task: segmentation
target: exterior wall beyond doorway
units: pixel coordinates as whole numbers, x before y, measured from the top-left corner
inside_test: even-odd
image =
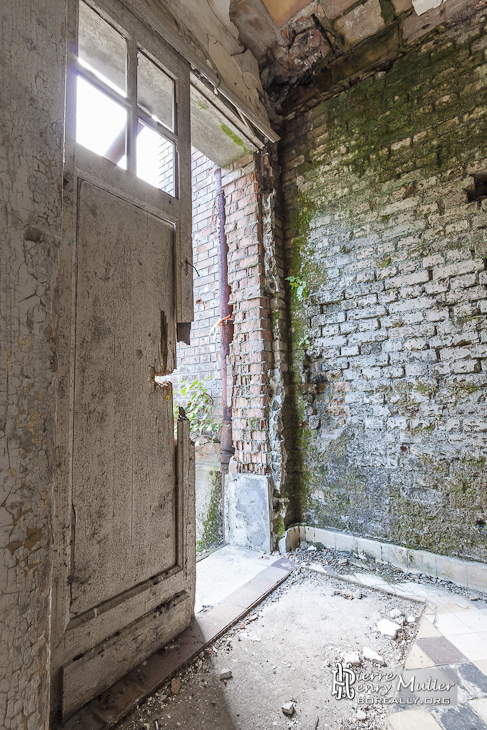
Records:
[[[216,212],[216,182],[214,174],[215,164],[193,147],[192,154],[192,234],[193,248],[195,317],[191,329],[191,345],[179,343],[177,347],[177,371],[171,378],[176,390],[183,384],[198,381],[213,400],[211,419],[216,430],[220,425],[222,418],[221,389],[221,364],[219,331],[216,327],[219,320],[219,271],[218,224]],[[220,452],[217,429],[213,440],[206,436],[199,437],[196,446],[196,539],[198,551],[222,544],[223,540],[222,524]]]
[[[285,528],[281,517],[282,499],[280,492],[281,474],[285,464],[281,411],[284,395],[285,360],[283,273],[282,237],[276,183],[279,176],[275,159],[267,154],[250,154],[222,171],[222,182],[224,187],[230,287],[234,324],[234,339],[231,347],[229,389],[232,398],[234,454],[226,487],[226,541],[270,551]],[[191,345],[178,345],[178,371],[172,382],[199,378],[215,400],[214,417],[221,420],[221,374],[219,316],[218,228],[214,163],[193,149],[193,233],[195,320],[192,325]],[[207,443],[196,451],[197,539],[199,549],[214,544],[221,522],[221,502],[217,507],[216,472],[220,473],[219,444]],[[258,534],[249,527],[256,519],[261,526]]]
[[[279,198],[276,191],[279,173],[274,150],[245,157],[226,171],[223,179],[227,208],[227,236],[229,248],[229,279],[234,318],[234,340],[230,349],[234,381],[233,410],[233,440],[235,451],[226,488],[226,536],[229,541],[267,551],[273,549],[284,530],[282,516],[287,499],[282,489],[286,460],[282,414],[285,397],[286,363],[286,322],[284,296],[284,263]]]

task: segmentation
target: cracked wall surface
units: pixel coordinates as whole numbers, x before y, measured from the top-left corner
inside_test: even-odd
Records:
[[[290,0],[284,2],[273,0],[231,0],[230,18],[239,30],[239,39],[253,52],[259,63],[263,85],[271,105],[271,112],[276,122],[280,124],[280,115],[295,111],[297,98],[307,93],[303,85],[311,85],[310,95],[319,94],[334,85],[338,77],[357,75],[374,65],[387,62],[392,58],[407,51],[417,38],[468,9],[473,11],[478,5],[478,0]]]
[[[20,0],[15,3],[3,3],[0,9],[0,67],[2,71],[0,118],[2,141],[0,148],[0,227],[2,243],[1,302],[1,389],[0,452],[2,481],[0,501],[2,556],[0,575],[0,726],[5,729],[39,730],[47,727],[49,687],[49,613],[50,609],[52,484],[54,461],[54,412],[55,336],[53,318],[57,252],[60,230],[65,68],[64,26],[65,4],[62,0]]]

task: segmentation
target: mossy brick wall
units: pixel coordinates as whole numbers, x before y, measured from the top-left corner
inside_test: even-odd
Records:
[[[466,191],[474,188],[474,175],[487,170],[487,18],[478,16],[467,24],[428,36],[386,71],[371,75],[344,92],[321,102],[286,123],[281,146],[282,180],[288,219],[286,231],[289,273],[306,281],[308,294],[302,303],[291,293],[294,394],[295,398],[293,460],[288,466],[288,479],[294,494],[286,522],[296,520],[445,554],[487,560],[487,401],[487,208],[486,201],[470,201]]]

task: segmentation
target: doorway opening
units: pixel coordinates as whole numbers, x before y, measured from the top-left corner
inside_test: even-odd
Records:
[[[222,298],[226,297],[221,285],[221,261],[219,245],[219,231],[221,224],[218,215],[218,167],[207,155],[192,147],[192,202],[193,206],[192,227],[195,314],[191,329],[190,344],[179,343],[177,349],[177,370],[172,377],[175,408],[183,405],[189,418],[192,438],[195,444],[196,482],[196,539],[197,557],[202,557],[224,544],[224,474],[222,470],[221,438],[224,412],[223,391],[223,376],[221,339],[226,322],[222,322],[221,314]],[[227,357],[227,392],[230,400],[232,396],[232,369]]]

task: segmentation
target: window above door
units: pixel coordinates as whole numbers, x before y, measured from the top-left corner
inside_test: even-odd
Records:
[[[76,142],[174,197],[179,197],[180,185],[178,159],[179,136],[178,131],[178,78],[147,50],[131,29],[130,34],[117,26],[96,7],[79,0],[78,39],[76,61]]]

